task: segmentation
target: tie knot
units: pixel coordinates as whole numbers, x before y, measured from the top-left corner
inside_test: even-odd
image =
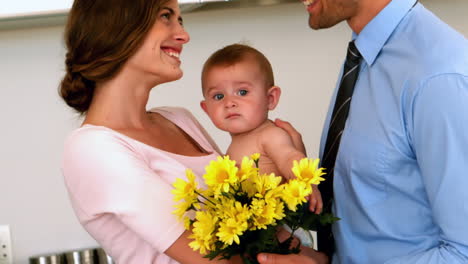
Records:
[[[354,41],[350,41],[348,47],[346,60],[350,65],[356,65],[360,63],[360,60],[362,57],[360,53],[356,47],[354,43]]]

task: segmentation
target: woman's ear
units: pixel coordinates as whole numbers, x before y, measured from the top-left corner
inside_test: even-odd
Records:
[[[272,86],[272,87],[268,89],[267,93],[268,101],[268,109],[270,110],[274,110],[276,107],[279,101],[281,95],[281,91],[280,87],[276,86]]]

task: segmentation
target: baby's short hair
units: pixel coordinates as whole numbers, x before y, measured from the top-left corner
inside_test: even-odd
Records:
[[[213,68],[219,66],[231,66],[236,64],[245,60],[251,59],[258,63],[261,72],[263,73],[266,87],[270,87],[274,86],[274,79],[272,67],[270,63],[263,53],[252,47],[248,45],[244,44],[240,44],[236,43],[224,47],[218,50],[211,55],[204,64],[202,71],[202,87],[204,87],[204,81],[206,73]]]

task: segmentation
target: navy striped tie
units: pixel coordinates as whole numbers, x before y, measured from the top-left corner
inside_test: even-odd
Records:
[[[331,212],[333,196],[333,182],[335,161],[337,155],[342,134],[344,130],[346,121],[348,114],[354,88],[359,72],[359,65],[362,57],[352,40],[348,46],[347,57],[344,65],[343,74],[337,95],[331,118],[325,146],[322,158],[321,166],[325,168],[327,173],[326,180],[319,185],[323,201],[325,214]],[[331,256],[334,251],[334,241],[330,226],[318,229],[318,244],[319,250],[324,252]]]

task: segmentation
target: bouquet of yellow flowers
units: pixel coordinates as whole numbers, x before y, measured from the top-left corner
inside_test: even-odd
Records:
[[[292,170],[297,178],[282,183],[283,178],[272,174],[259,174],[258,166],[259,154],[254,154],[250,157],[244,157],[239,167],[228,156],[220,157],[210,163],[206,168],[206,173],[203,177],[207,186],[206,190],[199,188],[192,170],[186,170],[187,181],[178,178],[173,185],[174,200],[179,201],[174,212],[185,224],[185,228],[192,231],[190,247],[211,259],[218,257],[228,259],[235,255],[240,255],[245,264],[256,263],[256,255],[261,252],[267,252],[283,254],[296,253],[300,252],[299,245],[291,247],[294,232],[300,228],[307,230],[315,230],[322,225],[330,224],[339,219],[330,214],[317,215],[309,212],[306,197],[312,193],[312,184],[318,184],[325,179],[320,176],[324,175],[323,168],[318,168],[319,161],[305,158],[299,161],[294,161]],[[287,225],[292,230],[291,237],[283,241],[279,241],[276,236],[278,226]],[[194,216],[189,216],[191,211],[195,212]]]

